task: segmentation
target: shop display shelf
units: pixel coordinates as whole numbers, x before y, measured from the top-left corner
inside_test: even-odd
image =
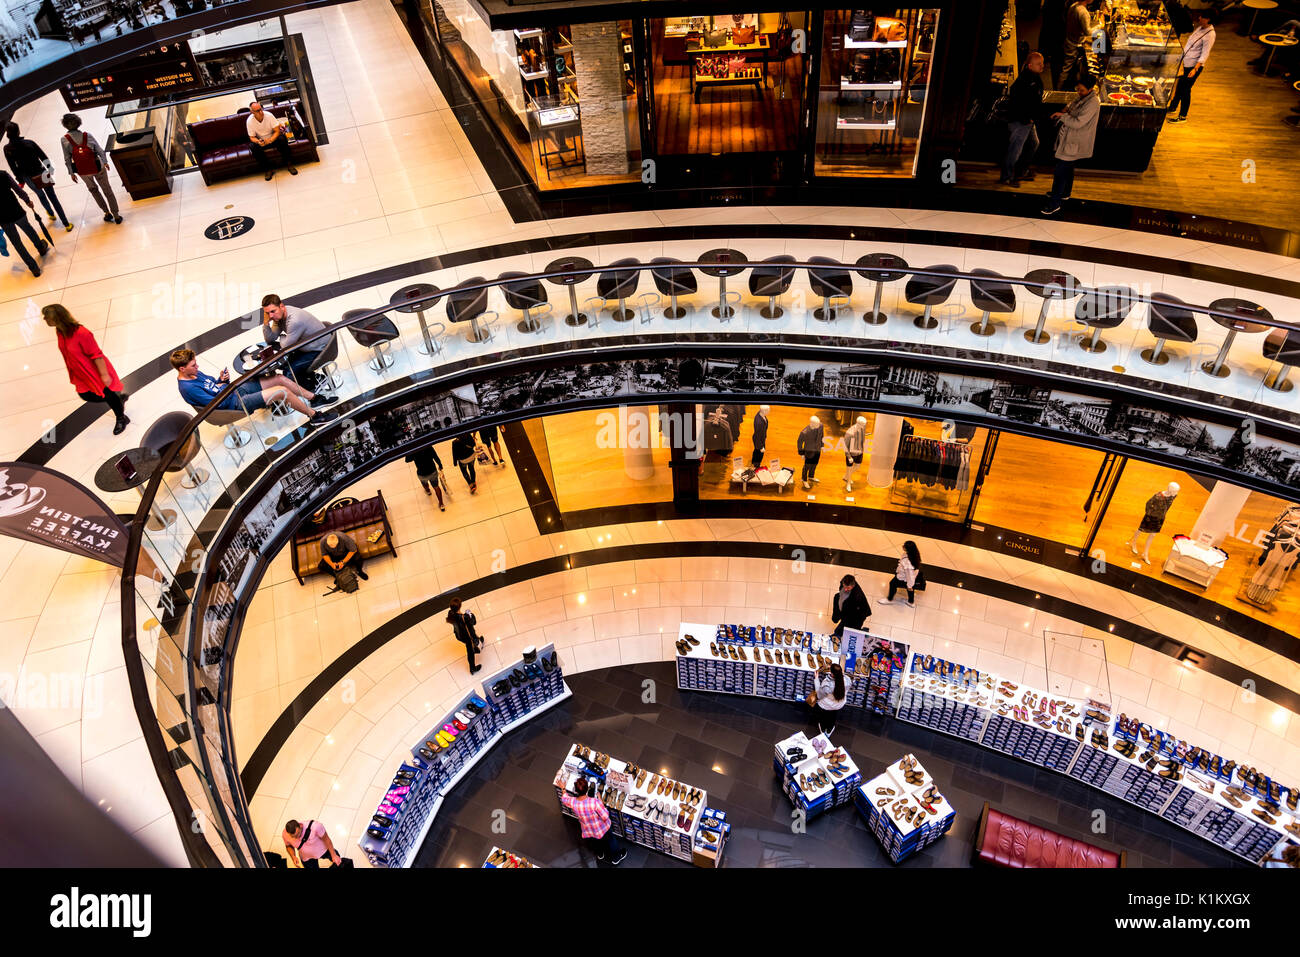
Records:
[[[514,29],[514,33],[517,39],[527,39],[542,36],[545,31],[541,28],[534,28],[522,30]]]
[[[793,806],[803,811],[806,821],[825,811],[851,802],[854,791],[861,782],[861,771],[850,756],[844,763],[848,770],[840,777],[830,771],[831,763],[822,756],[836,749],[828,735],[819,735],[811,739],[800,733],[776,744],[773,760],[773,768]],[[820,771],[824,771],[832,786],[808,792],[801,786],[801,776],[804,780]],[[795,764],[786,759],[791,748],[799,747],[810,757]]]
[[[907,45],[907,40],[887,41],[855,41],[847,34],[843,36],[845,49],[905,49]]]
[[[893,862],[898,863],[937,841],[950,831],[956,818],[956,811],[936,788],[934,801],[927,804],[923,799],[924,793],[936,783],[912,754],[889,766],[885,772],[868,782],[853,789],[852,801],[867,822],[869,827]],[[908,784],[901,764],[910,758],[914,764],[914,769],[923,779],[917,784]],[[911,810],[910,818],[905,812]]]
[[[896,121],[892,120],[885,122],[869,122],[848,120],[841,118],[837,118],[836,123],[837,128],[842,129],[887,130],[892,130],[896,128]]]
[[[843,91],[878,91],[901,90],[903,85],[901,80],[885,83],[855,83],[848,77],[841,77],[839,89]]]
[[[538,865],[524,857],[508,850],[494,845],[486,857],[482,865],[483,868],[518,868],[539,869]],[[508,855],[513,861],[507,860],[500,863],[493,863],[493,859],[500,855]]]

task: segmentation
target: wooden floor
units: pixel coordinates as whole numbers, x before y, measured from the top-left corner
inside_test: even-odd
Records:
[[[615,506],[672,501],[673,496],[669,449],[665,446],[650,450],[655,473],[647,479],[634,479],[627,474],[623,447],[609,447],[608,437],[617,434],[617,427],[611,428],[609,416],[617,417],[618,409],[574,412],[547,417],[543,420],[555,488],[556,502],[562,512],[606,506]],[[657,423],[657,407],[648,408],[652,423]],[[658,440],[657,426],[651,430]]]
[[[663,154],[730,153],[792,151],[798,148],[799,133],[798,112],[801,57],[791,57],[786,62],[769,62],[767,83],[761,88],[750,84],[704,89],[699,105],[694,102],[687,65],[655,64],[656,135],[658,151]],[[786,72],[785,98],[778,97],[781,72]]]
[[[1264,46],[1236,33],[1235,17],[1216,28],[1216,43],[1204,72],[1193,88],[1188,122],[1163,125],[1148,169],[1142,174],[1117,174],[1078,170],[1072,194],[1073,198],[1161,208],[1295,230],[1300,229],[1300,131],[1283,123],[1300,97],[1280,76],[1264,77],[1247,64]],[[963,167],[960,185],[1011,190],[996,184],[999,169]],[[1015,190],[1042,196],[1050,187],[1050,167],[1042,167],[1038,179]]]

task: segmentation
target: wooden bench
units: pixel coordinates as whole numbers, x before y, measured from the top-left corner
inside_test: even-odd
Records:
[[[1107,850],[1057,833],[993,809],[985,801],[980,818],[974,844],[973,857],[975,862],[1006,868],[1122,868],[1126,866],[1126,853]]]
[[[386,504],[380,490],[374,497],[360,501],[349,498],[338,500],[301,524],[294,534],[291,558],[294,574],[300,584],[305,584],[305,578],[319,573],[319,565],[322,555],[322,540],[331,532],[347,534],[356,541],[359,553],[363,560],[385,553],[396,555],[391,526],[388,519]],[[383,532],[376,541],[369,540],[376,532]]]

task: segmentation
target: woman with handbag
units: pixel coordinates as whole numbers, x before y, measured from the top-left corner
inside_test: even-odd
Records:
[[[467,660],[471,676],[483,668],[475,663],[475,654],[482,650],[483,640],[475,631],[476,619],[472,611],[466,610],[462,612],[462,601],[458,598],[453,598],[450,602],[446,621],[451,624],[456,638],[466,646]]]
[[[1092,156],[1100,113],[1100,102],[1097,90],[1097,77],[1085,73],[1076,84],[1076,95],[1063,112],[1054,113],[1052,118],[1060,123],[1055,142],[1055,155],[1057,159],[1053,184],[1046,206],[1041,211],[1043,215],[1052,215],[1060,211],[1062,202],[1071,196],[1076,163]]]
[[[452,457],[458,465],[470,489],[471,494],[475,494],[477,490],[475,464],[477,456],[476,445],[472,432],[456,437],[452,443]]]
[[[918,548],[913,541],[909,540],[904,542],[902,555],[899,560],[894,577],[889,584],[888,596],[879,600],[883,603],[891,603],[900,587],[906,588],[908,596],[907,603],[909,607],[915,607],[915,591],[918,585],[924,588],[924,581],[921,570],[921,561]]]

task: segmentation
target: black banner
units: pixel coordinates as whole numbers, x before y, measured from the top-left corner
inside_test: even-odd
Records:
[[[0,534],[48,546],[122,567],[126,554],[127,529],[123,522],[92,492],[67,476],[50,469],[11,462],[0,464]]]

